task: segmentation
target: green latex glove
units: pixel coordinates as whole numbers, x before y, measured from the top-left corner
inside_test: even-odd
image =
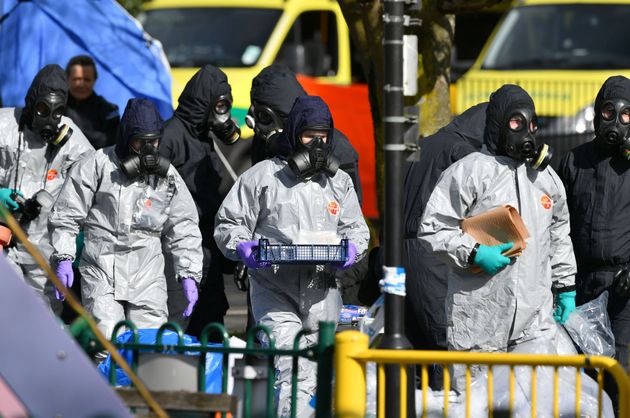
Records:
[[[78,234],[76,238],[76,254],[75,259],[73,263],[73,268],[78,268],[80,263],[80,260],[84,245],[84,233],[82,229]]]
[[[513,247],[513,242],[493,246],[480,245],[475,256],[473,263],[489,274],[494,275],[511,262],[511,259],[501,254],[509,250]]]
[[[0,188],[0,203],[2,204],[12,212],[16,211],[20,207],[11,196],[14,190],[7,188]],[[17,190],[16,193],[23,197],[23,193],[19,190]]]
[[[554,313],[554,319],[561,324],[565,323],[570,313],[576,309],[576,291],[571,291],[559,293],[556,297],[556,309]]]

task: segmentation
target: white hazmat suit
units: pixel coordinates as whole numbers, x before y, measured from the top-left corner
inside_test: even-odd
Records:
[[[307,180],[299,180],[284,158],[275,158],[259,163],[241,175],[226,197],[217,214],[214,237],[219,247],[229,259],[239,260],[235,247],[241,242],[266,238],[273,244],[295,244],[300,236],[314,237],[315,233],[328,232],[347,239],[357,247],[357,260],[367,251],[369,231],[362,214],[352,180],[348,174],[340,170],[331,176],[319,173]],[[300,265],[276,265],[270,268],[249,269],[251,303],[256,323],[270,328],[277,349],[292,349],[296,334],[303,328],[317,331],[319,321],[338,321],[341,299],[336,284],[338,270],[330,266]],[[292,137],[287,141],[294,141],[299,132],[310,122],[319,126],[333,126],[327,107],[314,117],[307,102],[316,98],[298,98],[291,112],[287,131],[283,134]],[[300,359],[298,377],[297,416],[303,416],[316,388],[316,363]],[[276,362],[278,373],[276,379],[280,416],[290,416],[291,372],[291,357],[279,357]],[[308,346],[317,343],[317,334],[310,334],[305,339]]]
[[[83,225],[85,242],[80,265],[82,277],[82,300],[87,310],[95,316],[100,330],[109,338],[116,323],[127,318],[141,328],[157,328],[167,321],[167,293],[161,240],[172,254],[176,275],[181,278],[190,277],[200,282],[202,263],[201,239],[196,208],[189,192],[177,171],[170,165],[164,178],[155,174],[143,174],[131,181],[121,169],[121,163],[117,153],[117,145],[99,150],[79,162],[66,182],[50,215],[48,224],[55,258],[75,257],[74,239]]]
[[[569,233],[570,227],[564,187],[551,167],[536,171],[521,161],[500,154],[499,135],[492,129],[503,122],[503,115],[509,111],[511,100],[515,100],[514,91],[509,96],[493,96],[488,107],[485,147],[479,152],[470,154],[450,167],[443,173],[430,198],[422,218],[418,233],[420,240],[450,266],[446,302],[447,324],[447,339],[449,350],[476,351],[506,351],[513,346],[554,332],[552,283],[565,288],[573,287],[576,265]],[[476,243],[475,239],[461,230],[460,224],[463,219],[483,213],[504,205],[510,205],[517,209],[529,232],[526,250],[510,264],[493,276],[485,273],[474,274],[469,268],[469,257]],[[492,101],[501,99],[505,102],[493,105]]]

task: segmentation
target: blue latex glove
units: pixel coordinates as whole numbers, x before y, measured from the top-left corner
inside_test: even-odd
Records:
[[[564,292],[557,294],[556,299],[556,309],[554,313],[554,319],[561,324],[564,324],[568,318],[570,313],[576,309],[576,291],[570,291],[568,292]]]
[[[8,209],[12,212],[16,211],[20,207],[11,196],[14,190],[7,188],[0,188],[0,202]],[[23,193],[20,190],[16,190],[16,193],[23,197]]]
[[[198,300],[198,293],[197,284],[194,279],[190,277],[185,277],[181,281],[186,299],[188,301],[188,305],[183,314],[184,317],[189,317],[192,313],[194,307]]]
[[[58,262],[55,273],[65,287],[69,289],[71,288],[74,280],[74,275],[72,267],[72,260],[62,260]],[[64,300],[65,296],[56,289],[56,296],[57,300]]]
[[[262,268],[270,267],[272,263],[266,262],[261,262],[256,260],[254,256],[255,250],[258,246],[258,241],[244,241],[239,243],[236,247],[236,251],[239,256],[245,265],[249,268],[255,269]]]
[[[357,250],[356,246],[352,243],[348,241],[348,247],[347,260],[337,267],[341,270],[344,270],[352,266],[356,261]]]
[[[511,262],[510,258],[504,256],[502,253],[509,250],[513,247],[513,242],[492,246],[480,245],[474,259],[473,263],[483,269],[488,274],[494,275]]]

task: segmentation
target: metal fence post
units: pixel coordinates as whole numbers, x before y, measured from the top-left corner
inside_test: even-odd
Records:
[[[328,418],[332,416],[331,410],[332,408],[332,394],[333,362],[335,331],[335,322],[319,322],[319,339],[317,349],[317,361],[318,365],[317,370],[316,410],[315,414],[316,418]]]
[[[357,361],[352,357],[357,354],[367,352],[369,340],[368,336],[357,331],[345,331],[336,335],[335,342],[334,361],[336,373],[335,398],[335,416],[339,418],[364,418],[366,410],[366,380],[365,367],[364,363]]]

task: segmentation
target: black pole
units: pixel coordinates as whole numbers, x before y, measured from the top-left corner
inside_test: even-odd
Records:
[[[402,267],[403,235],[403,167],[405,155],[404,134],[403,61],[403,37],[404,31],[403,18],[405,5],[404,0],[384,0],[384,13],[383,17],[384,27],[384,131],[385,180],[384,233],[385,267]],[[406,349],[411,347],[404,334],[404,297],[386,292],[385,297],[385,325],[384,334],[379,348],[394,349]],[[408,389],[400,387],[400,376],[399,365],[390,365],[385,368],[386,379],[385,410],[385,417],[400,417],[400,392]]]

